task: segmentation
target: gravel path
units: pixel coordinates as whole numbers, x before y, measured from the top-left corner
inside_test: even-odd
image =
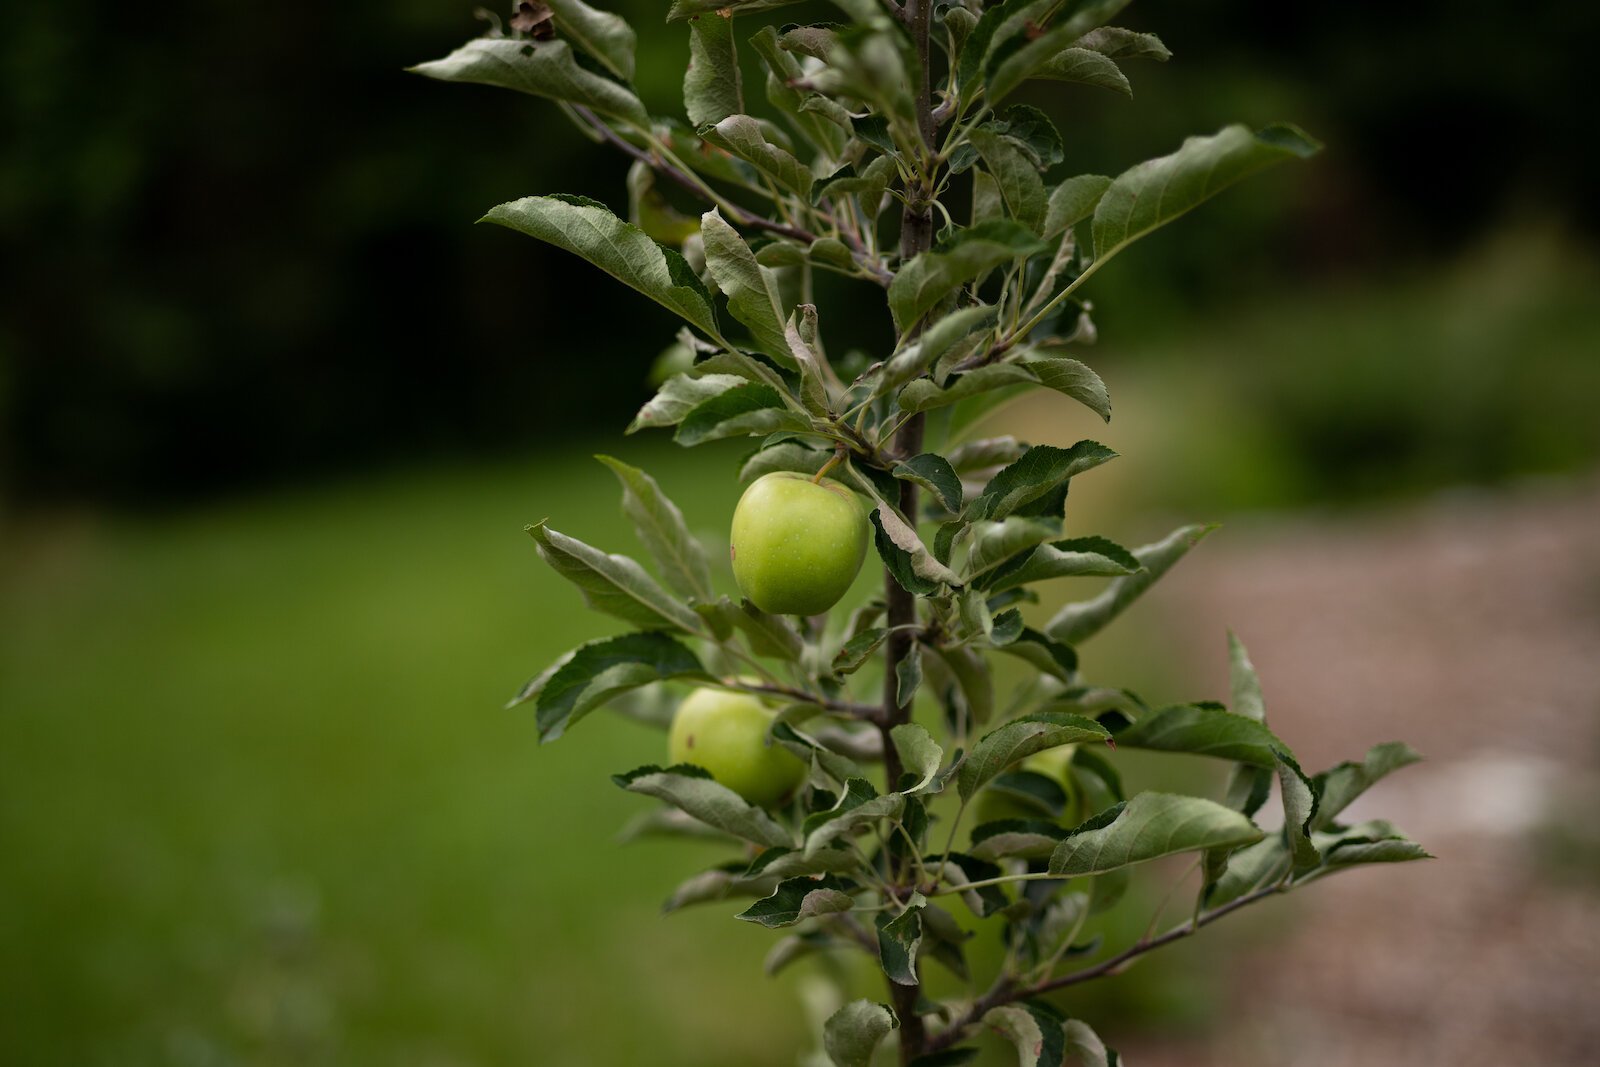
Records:
[[[1156,594],[1166,609],[1195,624],[1186,633],[1237,629],[1263,677],[1271,720],[1309,769],[1356,756],[1379,740],[1407,739],[1429,759],[1376,788],[1348,817],[1390,816],[1440,857],[1434,862],[1343,874],[1283,903],[1283,933],[1235,956],[1227,979],[1240,1024],[1201,1043],[1165,1048],[1122,1042],[1129,1061],[1142,1067],[1347,1067],[1401,1064],[1500,1067],[1507,1064],[1600,1064],[1600,826],[1600,478],[1502,493],[1452,496],[1396,511],[1333,518],[1233,521],[1174,571]],[[1226,692],[1226,656],[1220,639],[1186,651],[1185,676],[1203,683],[1197,691]]]

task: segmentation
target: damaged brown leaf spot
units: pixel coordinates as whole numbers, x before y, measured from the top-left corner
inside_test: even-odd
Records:
[[[548,5],[537,0],[530,2],[525,0],[517,5],[516,13],[511,18],[510,25],[513,30],[527,34],[537,40],[547,40],[555,37],[554,12]]]
[[[1030,40],[1036,40],[1046,32],[1044,28],[1038,24],[1031,21],[1026,22],[1025,31],[1025,36]]]

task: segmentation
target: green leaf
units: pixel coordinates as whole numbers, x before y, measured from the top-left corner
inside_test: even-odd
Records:
[[[862,666],[883,643],[888,635],[887,629],[879,627],[865,630],[853,636],[842,645],[832,662],[832,669],[836,674],[845,675],[852,674]]]
[[[606,454],[596,458],[614,472],[623,488],[623,510],[632,523],[639,538],[656,561],[667,584],[683,597],[705,598],[711,595],[709,566],[701,545],[689,532],[680,509],[661,491],[657,482],[645,472]]]
[[[850,1002],[833,1014],[824,1025],[824,1048],[836,1067],[871,1067],[874,1052],[884,1037],[900,1025],[894,1013],[888,1006],[862,999]]]
[[[962,488],[959,476],[945,458],[935,453],[923,453],[895,465],[891,472],[895,478],[913,482],[930,492],[945,510],[953,514],[960,512],[962,505]]]
[[[1040,672],[1064,682],[1071,682],[1074,678],[1078,663],[1076,654],[1071,647],[1063,644],[1038,631],[1025,627],[1014,640],[997,646],[998,651],[1022,659]]]
[[[922,374],[942,357],[978,331],[993,326],[999,310],[992,305],[980,304],[954,311],[931,324],[912,342],[893,355],[883,366],[875,395],[884,395]]]
[[[811,196],[814,179],[810,170],[791,153],[767,140],[759,123],[747,115],[735,114],[699,131],[702,138],[748,162],[760,172],[774,180],[780,186],[807,201]]]
[[[1003,198],[1012,217],[1032,232],[1040,228],[1046,206],[1046,193],[1037,168],[1010,140],[988,129],[978,128],[969,133],[969,139],[998,183]]]
[[[999,520],[1011,514],[1060,516],[1068,480],[1116,457],[1117,453],[1098,442],[1084,440],[1066,449],[1050,446],[1034,446],[1015,462],[1002,469],[991,479],[968,511],[973,519]]]
[[[555,740],[571,724],[616,695],[662,679],[685,677],[710,678],[700,661],[687,648],[662,633],[632,633],[587,643],[567,654],[522,689],[513,704],[536,699],[536,721],[542,743]]]
[[[667,199],[656,185],[656,173],[650,166],[636,159],[630,166],[627,177],[629,200],[629,222],[643,230],[651,238],[669,246],[680,245],[691,236],[699,233],[699,219],[682,214]],[[657,377],[656,368],[670,364],[675,370],[686,370],[693,364],[693,353],[690,347],[680,343],[669,348],[652,369],[652,378]]]
[[[701,230],[708,267],[719,288],[727,296],[729,313],[750,329],[757,346],[781,365],[789,369],[796,369],[797,365],[790,349],[785,330],[786,316],[776,280],[767,269],[760,266],[749,247],[735,230],[723,220],[718,209],[714,208],[702,215]]]
[[[972,723],[983,724],[992,717],[994,709],[994,686],[990,670],[984,657],[970,647],[962,646],[945,646],[931,649],[939,661],[943,663],[955,684]]]
[[[1038,377],[1016,363],[998,363],[975,368],[950,377],[943,388],[931,378],[920,378],[910,382],[899,392],[898,404],[903,411],[917,413],[951,405],[977,395],[999,389],[1038,385]]]
[[[1111,59],[1145,59],[1164,62],[1171,57],[1171,53],[1155,34],[1142,33],[1117,27],[1102,27],[1091,31],[1078,40],[1077,46],[1101,53]]]
[[[985,97],[991,107],[996,106],[1030,78],[1038,77],[1056,55],[1080,35],[1070,26],[1056,26],[1013,50],[1001,49],[1005,56],[996,63],[991,60],[991,69],[986,78]]]
[[[1001,26],[985,58],[987,104],[994,107],[1056,53],[1106,21],[1126,6],[1128,0],[1072,0],[1060,5],[1052,1],[1036,9],[1025,8]],[[1036,28],[1053,16],[1056,22],[1041,35]]]
[[[825,199],[832,199],[839,203],[852,194],[858,197],[864,210],[869,211],[869,218],[876,216],[876,205],[881,201],[893,171],[893,161],[887,156],[878,156],[859,170],[847,165],[828,177],[814,184],[812,194],[813,203],[820,203]]]
[[[728,437],[761,434],[783,431],[801,431],[810,429],[809,423],[786,406],[783,396],[771,386],[758,383],[745,383],[720,393],[698,405],[682,418],[674,437],[679,444],[690,446]]]
[[[1001,117],[984,122],[981,128],[1003,136],[1026,154],[1037,170],[1043,171],[1064,160],[1064,148],[1061,136],[1051,120],[1039,109],[1029,105],[1018,104],[1009,106]],[[964,171],[978,159],[977,149],[969,144],[963,144],[951,155],[950,170],[957,173]]]
[[[973,1061],[980,1053],[979,1049],[968,1047],[948,1049],[918,1057],[912,1061],[909,1067],[963,1067]],[[952,8],[951,13],[969,14],[964,9]]]
[[[1311,869],[1320,863],[1321,855],[1312,840],[1311,828],[1318,806],[1314,785],[1289,752],[1275,749],[1280,789],[1285,815],[1284,829],[1297,872]]]
[[[1012,764],[1034,753],[1066,744],[1106,740],[1111,734],[1099,723],[1079,716],[1057,712],[1044,712],[1014,720],[990,732],[975,745],[958,773],[957,782],[959,794],[965,801]]]
[[[1110,58],[1099,52],[1080,47],[1068,47],[1051,57],[1031,73],[1030,78],[1078,83],[1107,89],[1129,96],[1133,94],[1126,76]]]
[[[1189,137],[1176,152],[1138,165],[1117,177],[1099,202],[1092,225],[1095,260],[1105,261],[1139,238],[1178,217],[1235,182],[1270,165],[1290,159],[1307,158],[1320,150],[1320,145],[1293,126],[1275,125],[1254,133],[1243,125],[1232,125],[1209,137]]]
[[[895,666],[896,688],[896,699],[899,707],[910,707],[922,682],[922,646],[914,642]]]
[[[662,906],[663,913],[668,914],[693,905],[718,902],[736,897],[767,896],[775,885],[772,879],[751,879],[742,877],[735,871],[721,866],[696,874],[678,885]]]
[[[765,25],[749,40],[767,65],[766,92],[768,101],[808,140],[829,159],[839,158],[852,131],[850,112],[842,106],[816,93],[798,89],[795,84],[804,81],[804,73],[797,59],[782,49],[776,28]]]
[[[653,837],[692,839],[726,844],[736,839],[703,823],[677,808],[664,806],[640,813],[627,821],[617,835],[617,843],[627,843]]]
[[[673,629],[691,633],[703,633],[701,620],[688,605],[677,599],[652,578],[637,561],[624,556],[606,553],[551,529],[540,522],[527,530],[535,540],[540,555],[556,572],[577,586],[590,607],[645,629]]]
[[[1108,422],[1111,416],[1110,400],[1104,383],[1092,369],[1077,360],[1061,357],[1037,359],[1027,359],[1021,365],[1035,376],[1042,385],[1082,403]]]
[[[813,855],[841,837],[852,834],[856,829],[883,818],[897,818],[904,807],[906,797],[896,792],[878,795],[872,785],[863,778],[852,778],[846,784],[846,792],[835,808],[808,816],[804,825],[806,855]]]
[[[1060,842],[1070,831],[1046,819],[1005,819],[982,824],[972,829],[970,853],[980,858],[991,861],[1007,858],[1044,859],[1049,857]]]
[[[1359,865],[1402,862],[1433,858],[1422,846],[1409,838],[1390,822],[1383,820],[1370,820],[1335,832],[1320,832],[1314,836],[1313,843],[1324,858],[1324,867],[1313,873],[1314,877]],[[1305,881],[1309,878],[1300,878],[1296,881]]]
[[[1318,810],[1312,825],[1314,830],[1323,830],[1359,796],[1381,779],[1397,770],[1420,761],[1422,757],[1408,745],[1400,742],[1390,742],[1374,746],[1360,763],[1346,761],[1314,777],[1320,800]]]
[[[854,853],[843,850],[823,850],[809,857],[800,851],[779,846],[775,846],[760,853],[743,871],[745,878],[763,877],[785,879],[804,875],[841,874],[854,870],[861,862]]]
[[[770,928],[791,926],[808,918],[849,911],[854,905],[854,899],[850,894],[855,884],[830,874],[820,879],[805,877],[788,879],[780,883],[772,894],[754,903],[736,917]]]
[[[1080,401],[1109,422],[1110,401],[1104,384],[1094,371],[1078,361],[1066,358],[1043,358],[982,366],[952,377],[942,389],[932,379],[919,379],[911,382],[901,391],[898,403],[904,411],[918,412],[952,404],[982,393],[1014,386],[1041,385]]]
[[[746,380],[735,375],[714,373],[695,376],[683,373],[670,377],[661,385],[657,394],[641,409],[625,432],[630,434],[645,428],[664,428],[676,425],[691,411],[701,403],[728,390],[742,386]]]
[[[1027,444],[1010,435],[1002,435],[965,442],[949,451],[948,458],[955,469],[962,474],[972,474],[1014,462],[1028,449]]]
[[[1056,237],[1072,226],[1092,216],[1103,195],[1112,183],[1112,178],[1100,175],[1086,174],[1066,179],[1053,189],[1049,196],[1042,232],[1047,239]]]
[[[1213,705],[1185,704],[1167,707],[1140,718],[1116,734],[1117,746],[1161,751],[1187,753],[1231,760],[1271,770],[1277,767],[1276,750],[1286,748],[1264,723]]]
[[[798,2],[798,0],[735,0],[731,3],[726,0],[674,0],[667,16],[667,21],[679,21],[712,12],[726,11],[732,14],[753,13],[777,8]]]
[[[1049,865],[1050,873],[1070,876],[1102,873],[1178,853],[1227,846],[1249,845],[1261,839],[1262,833],[1246,816],[1203,798],[1144,792],[1084,823],[1056,848]]]
[[[861,769],[848,757],[832,750],[811,737],[798,731],[791,723],[779,720],[771,729],[772,739],[791,753],[839,782],[844,783],[860,779]],[[811,817],[821,821],[821,815]]]
[[[739,63],[732,28],[732,14],[710,13],[690,21],[690,59],[683,80],[683,97],[688,120],[696,127],[721,121],[744,111]]]
[[[1067,1062],[1072,1063],[1079,1067],[1117,1067],[1120,1061],[1115,1051],[1108,1049],[1099,1037],[1088,1025],[1077,1019],[1068,1019],[1063,1024]]]
[[[937,250],[920,254],[901,267],[888,291],[890,307],[897,329],[905,332],[955,289],[1000,265],[1041,252],[1046,246],[1025,227],[1013,221],[996,220],[962,230]]]
[[[970,225],[976,226],[1005,220],[1005,203],[997,179],[986,170],[978,169],[973,171],[972,204],[970,215]]]
[[[621,16],[594,8],[580,0],[546,0],[547,5],[554,11],[557,33],[598,61],[620,80],[627,82],[634,78],[636,35],[632,28]]]
[[[720,338],[708,291],[678,252],[659,245],[639,228],[621,220],[602,204],[584,198],[559,195],[528,197],[494,207],[483,219],[510,228],[581,256],[615,278],[677,314],[715,340]]]
[[[1030,4],[1019,0],[1000,0],[984,6],[981,16],[964,44],[956,69],[956,80],[961,101],[966,104],[972,100],[983,69],[984,61],[1003,25],[1008,27],[1025,21],[1028,13],[1038,11],[1042,19],[1052,0],[1034,0]]]
[[[945,565],[939,562],[921,541],[916,532],[893,509],[881,504],[868,515],[875,531],[875,545],[882,561],[896,582],[906,591],[925,596],[935,594],[941,584],[959,586],[960,578]]]
[[[1264,700],[1258,675],[1244,645],[1231,629],[1228,633],[1230,657],[1231,709],[1235,713],[1264,723],[1266,718]]]
[[[1018,807],[1031,810],[1036,817],[1054,820],[1062,816],[1069,798],[1061,783],[1051,776],[1024,770],[1016,770],[1003,773],[991,781],[988,787],[991,793],[1001,796]]]
[[[612,778],[614,782],[628,791],[655,797],[675,806],[708,825],[745,840],[766,846],[791,846],[794,840],[788,831],[763,810],[748,803],[736,793],[712,779],[702,768],[686,764],[665,768],[649,765]]]
[[[951,851],[945,858],[941,869],[945,881],[952,886],[962,888],[961,896],[973,914],[983,919],[1009,906],[1008,898],[1000,885],[992,884],[973,889],[963,888],[972,883],[989,881],[1001,875],[1000,867],[976,857]]]
[[[915,781],[900,791],[913,794],[922,792],[935,783],[943,757],[943,750],[924,727],[914,723],[902,723],[891,729],[891,739],[905,772],[915,777]]]
[[[999,521],[982,520],[972,524],[972,544],[967,557],[966,573],[972,583],[985,588],[996,576],[1000,566],[1021,556],[1040,544],[1059,537],[1061,524],[1058,518],[1013,515]]]
[[[916,965],[916,958],[923,934],[921,918],[923,907],[914,904],[892,919],[886,919],[887,913],[879,913],[878,932],[880,965],[886,976],[897,984],[914,986],[919,982]],[[914,895],[912,900],[921,900],[920,895]]]
[[[1002,567],[987,589],[992,593],[1038,581],[1070,576],[1120,576],[1137,572],[1141,566],[1138,560],[1123,547],[1102,537],[1093,536],[1058,541],[1038,546],[1014,568]]]
[[[832,375],[825,358],[821,352],[816,307],[806,302],[797,306],[786,324],[785,335],[790,352],[800,371],[800,392],[803,404],[813,415],[826,416],[829,410],[829,395],[828,382]]]
[[[1069,603],[1052,618],[1046,629],[1051,636],[1074,646],[1101,630],[1123,612],[1215,527],[1210,525],[1188,525],[1180,528],[1162,540],[1133,550],[1133,554],[1145,568],[1140,572],[1112,580],[1103,592],[1091,600]]]
[[[1218,908],[1266,885],[1270,879],[1281,877],[1288,872],[1292,860],[1282,834],[1274,834],[1228,855],[1225,870],[1205,895],[1204,902],[1208,908]]]
[[[640,128],[648,128],[649,114],[630,87],[585,69],[578,61],[569,43],[563,40],[536,41],[478,38],[465,44],[442,59],[418,64],[411,71],[437,80],[480,84],[507,88],[537,96],[584,106]]]
[[[789,662],[799,662],[804,650],[804,640],[787,618],[766,613],[747,600],[742,600],[732,618],[733,625],[745,635],[755,655],[775,658]]]
[[[763,971],[769,977],[775,976],[792,963],[812,955],[848,947],[851,943],[818,930],[811,930],[800,933],[788,935],[776,942],[763,961]]]
[[[982,1022],[1010,1042],[1017,1051],[1019,1067],[1062,1067],[1065,1047],[1065,1035],[1062,1016],[1053,1008],[1041,1001],[1025,1001],[990,1009],[983,1017]]]
[[[1073,754],[1072,765],[1077,783],[1088,792],[1101,793],[1110,798],[1110,804],[1126,799],[1120,775],[1112,763],[1099,754],[1081,746]]]

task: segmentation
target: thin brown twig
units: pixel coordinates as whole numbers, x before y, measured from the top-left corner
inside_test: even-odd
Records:
[[[1200,929],[1240,909],[1267,897],[1288,891],[1288,886],[1280,882],[1257,890],[1190,920],[1154,938],[1144,938],[1127,949],[1092,966],[1024,987],[1001,986],[978,1000],[964,1013],[928,1040],[924,1049],[931,1053],[948,1048],[964,1038],[968,1029],[978,1023],[988,1011],[1010,1003],[1115,974],[1135,959],[1156,949],[1191,936]]]

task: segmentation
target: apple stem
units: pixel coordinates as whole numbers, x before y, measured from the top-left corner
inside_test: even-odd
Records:
[[[821,480],[837,466],[840,464],[844,457],[843,450],[838,450],[819,470],[812,478],[813,484],[820,484]]]

